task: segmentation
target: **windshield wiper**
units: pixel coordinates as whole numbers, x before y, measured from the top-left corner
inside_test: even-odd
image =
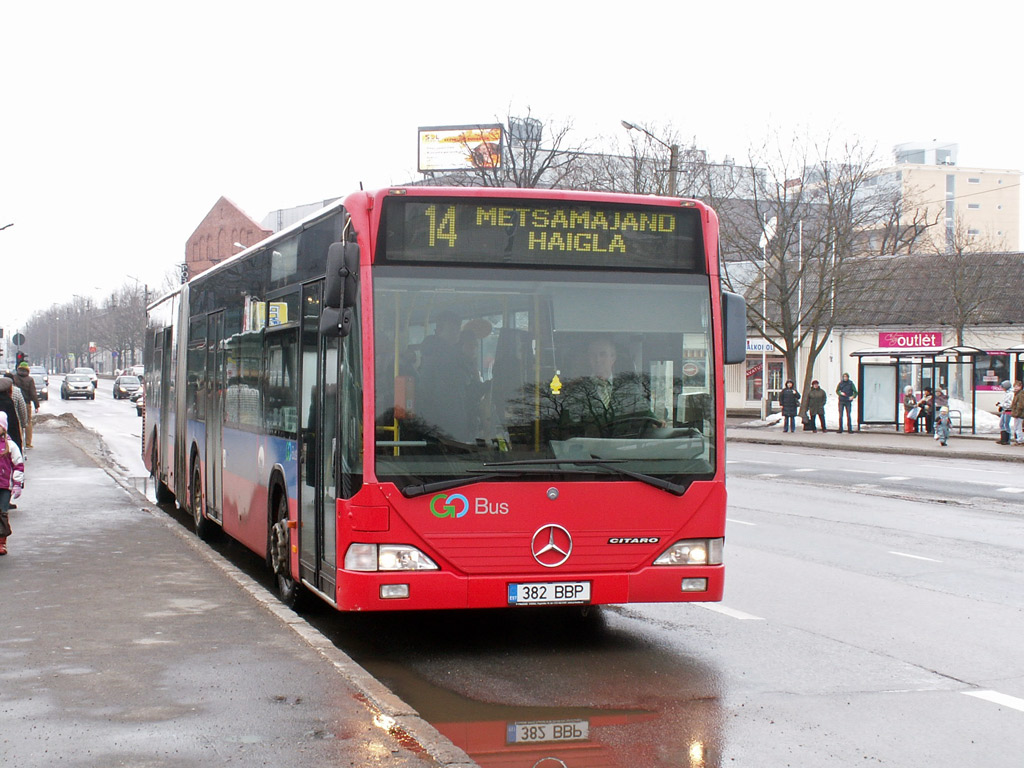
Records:
[[[629,470],[616,465],[623,463],[625,459],[531,459],[515,461],[485,463],[483,466],[489,469],[507,467],[511,469],[516,467],[536,465],[559,465],[566,464],[578,466],[593,466],[632,478],[675,495],[682,495],[686,492],[687,486],[675,484],[657,477]]]
[[[401,490],[406,497],[414,497],[438,491],[446,490],[481,481],[507,476],[506,472],[490,472],[475,475],[471,477],[453,478],[437,482],[406,486]]]

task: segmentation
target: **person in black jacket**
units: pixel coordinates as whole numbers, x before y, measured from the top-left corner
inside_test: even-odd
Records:
[[[852,402],[859,394],[855,384],[851,381],[848,373],[843,373],[841,382],[837,386],[836,393],[839,397],[839,424],[838,433],[842,435],[843,429],[843,414],[846,413],[847,427],[847,431],[852,434]]]
[[[14,382],[15,386],[19,387],[28,406],[28,418],[22,428],[25,444],[19,446],[22,450],[32,448],[33,425],[32,424],[33,406],[36,413],[40,410],[40,402],[34,381],[29,372],[30,368],[29,363],[23,361],[17,366]]]
[[[793,380],[787,380],[779,396],[779,403],[782,408],[783,422],[783,432],[795,432],[795,418],[799,411],[799,406],[801,395],[795,388],[795,384]]]
[[[14,383],[8,378],[0,376],[0,412],[7,414],[8,422],[7,433],[9,438],[17,444],[20,450],[24,449],[19,417],[16,406],[12,397],[12,391],[14,387]]]

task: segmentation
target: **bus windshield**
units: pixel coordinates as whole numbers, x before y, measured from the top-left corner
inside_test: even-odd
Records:
[[[432,268],[428,280],[420,267],[379,265],[374,276],[375,371],[375,464],[377,479],[405,489],[466,479],[538,480],[547,475],[568,480],[620,479],[629,472],[684,487],[692,480],[711,477],[715,472],[713,370],[709,279],[701,275],[532,270]]]

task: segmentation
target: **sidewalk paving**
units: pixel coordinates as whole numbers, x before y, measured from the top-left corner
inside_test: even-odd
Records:
[[[100,465],[99,441],[95,434],[60,418],[40,422],[26,462],[26,489],[11,517],[10,555],[0,558],[0,723],[0,751],[4,764],[21,768],[143,766],[150,768],[197,768],[210,765],[423,768],[472,766],[476,764],[386,688],[261,587]]]
[[[997,444],[995,435],[976,435],[952,433],[947,446],[943,447],[930,435],[921,433],[905,434],[890,427],[863,427],[859,431],[839,433],[833,430],[822,433],[804,432],[799,426],[795,433],[783,433],[780,425],[761,426],[751,422],[729,420],[727,424],[726,438],[728,442],[756,443],[774,445],[795,445],[830,450],[844,450],[912,455],[945,456],[961,459],[999,460],[1024,463],[1024,446],[1005,446]]]

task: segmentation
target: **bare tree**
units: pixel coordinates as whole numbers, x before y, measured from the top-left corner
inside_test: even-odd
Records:
[[[957,215],[949,231],[945,248],[935,248],[931,260],[933,269],[944,275],[947,289],[943,296],[936,296],[936,304],[943,307],[943,316],[953,329],[958,347],[964,345],[965,329],[978,323],[986,300],[994,287],[986,280],[978,266],[978,255],[1003,250],[988,235],[970,230],[961,216]]]
[[[921,193],[917,190],[903,190],[898,183],[893,183],[883,177],[879,179],[880,186],[875,194],[879,219],[868,231],[872,251],[880,255],[906,255],[914,252],[931,236],[929,230],[936,226],[942,218],[942,209],[937,209],[933,217],[929,216],[928,207],[920,203]]]
[[[766,340],[778,345],[786,361],[787,377],[797,379],[798,350],[806,350],[801,391],[806,391],[813,374],[813,367],[841,313],[841,302],[851,297],[851,288],[843,286],[845,265],[863,257],[866,233],[879,216],[880,198],[868,190],[868,182],[875,170],[874,154],[856,142],[834,145],[830,137],[820,142],[802,138],[785,145],[777,141],[750,153],[744,185],[749,190],[750,199],[716,199],[712,193],[712,205],[719,208],[722,221],[723,279],[729,288],[747,293],[749,322]],[[859,290],[871,290],[863,280],[857,286]]]

